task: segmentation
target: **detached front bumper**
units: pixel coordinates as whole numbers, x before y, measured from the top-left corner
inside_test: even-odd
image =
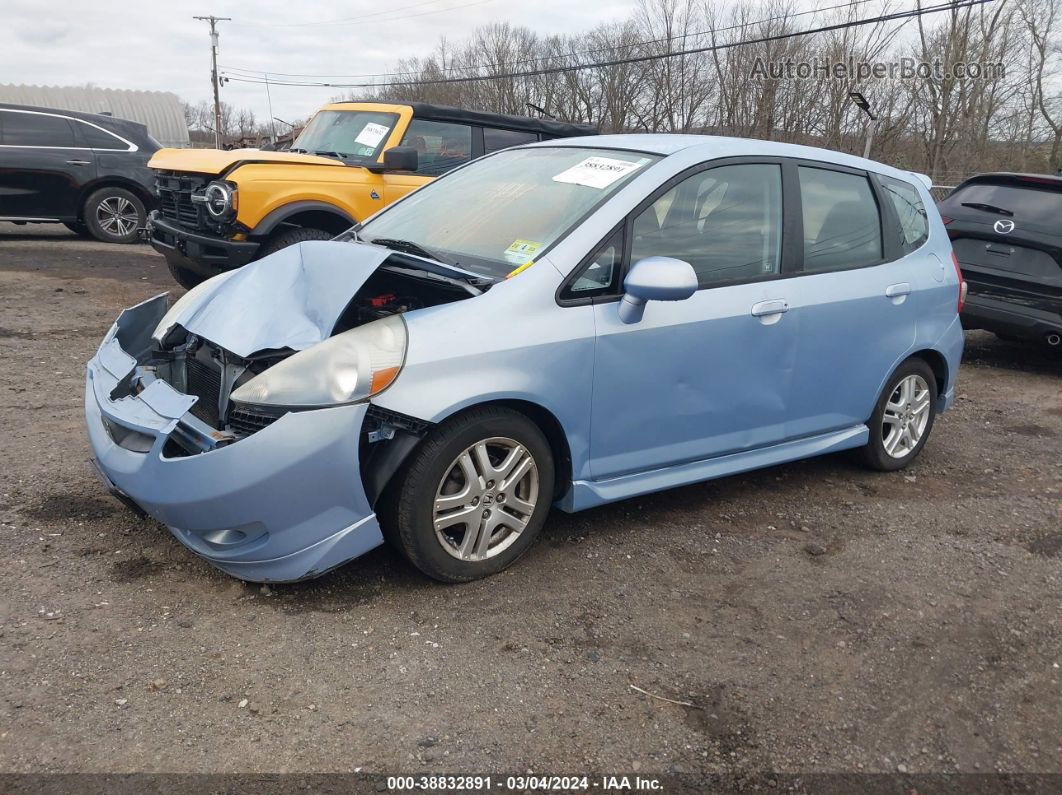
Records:
[[[147,226],[147,237],[153,248],[164,255],[171,263],[208,277],[242,266],[254,259],[261,243],[253,241],[237,241],[188,230],[161,216],[157,210],[149,215]]]
[[[285,582],[315,577],[383,543],[382,534],[360,480],[358,446],[367,404],[290,413],[242,440],[201,454],[168,457],[163,449],[197,398],[180,393],[160,379],[151,380],[139,394],[112,399],[130,379],[145,373],[130,351],[144,352],[150,348],[150,335],[166,308],[164,295],[124,311],[87,367],[85,406],[88,433],[98,469],[110,488],[168,527],[178,540],[222,570],[241,579],[259,582]]]

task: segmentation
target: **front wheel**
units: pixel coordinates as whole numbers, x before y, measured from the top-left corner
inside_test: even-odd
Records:
[[[206,280],[208,277],[187,268],[166,258],[169,271],[176,282],[187,290],[191,289]]]
[[[553,499],[554,465],[550,447],[540,428],[524,415],[501,407],[488,407],[471,411],[439,426],[415,451],[385,497],[384,529],[390,539],[422,573],[444,582],[464,582],[494,574],[508,567],[529,548],[543,525]]]
[[[906,467],[920,452],[929,437],[935,420],[937,396],[936,379],[929,365],[921,358],[912,358],[901,364],[893,374],[880,396],[869,422],[870,439],[861,452],[864,461],[869,467],[882,471],[894,471]]]
[[[335,235],[322,230],[305,227],[293,227],[276,232],[263,244],[257,253],[256,259],[260,259],[284,248],[304,241],[329,240]]]

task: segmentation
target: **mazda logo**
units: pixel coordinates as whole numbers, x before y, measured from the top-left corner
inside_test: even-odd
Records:
[[[1013,221],[1009,220],[997,220],[994,225],[994,230],[998,233],[1003,234],[1007,234],[1014,230],[1015,225]]]

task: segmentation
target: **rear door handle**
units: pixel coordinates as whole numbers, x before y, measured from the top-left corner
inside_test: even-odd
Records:
[[[885,295],[892,300],[893,304],[898,305],[903,303],[911,292],[911,285],[908,283],[898,283],[886,287]]]
[[[74,165],[90,165],[92,161],[73,159],[75,160],[70,160],[66,161],[67,164]]]
[[[779,321],[783,313],[787,312],[789,307],[787,301],[776,299],[759,302],[753,305],[751,309],[751,315],[760,319],[760,322],[765,325],[770,325]]]

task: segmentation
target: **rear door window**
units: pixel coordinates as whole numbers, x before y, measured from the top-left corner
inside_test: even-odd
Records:
[[[404,146],[412,146],[418,151],[418,166],[417,173],[427,176],[437,176],[470,161],[472,148],[472,128],[468,125],[417,119],[413,119],[400,143]]]
[[[928,238],[928,222],[925,207],[916,188],[907,182],[882,175],[879,179],[884,190],[895,210],[900,228],[900,247],[904,254],[909,253],[920,247]]]
[[[880,213],[871,187],[865,176],[815,167],[800,166],[798,170],[803,218],[804,248],[804,270],[810,272],[840,270],[867,266],[881,263],[883,256]]]
[[[986,183],[976,183],[961,187],[946,200],[947,205],[965,213],[972,212],[988,223],[1001,219],[1013,220],[1015,227],[1030,226],[1057,234],[1062,216],[1062,190],[1052,190],[1045,184],[1042,189],[1031,182],[1022,186]]]
[[[38,113],[8,112],[2,113],[2,143],[9,146],[50,147],[75,147],[74,134],[70,123],[62,117]]]
[[[532,143],[538,140],[538,136],[534,133],[484,127],[483,131],[484,141],[484,153],[488,154],[509,147]]]

